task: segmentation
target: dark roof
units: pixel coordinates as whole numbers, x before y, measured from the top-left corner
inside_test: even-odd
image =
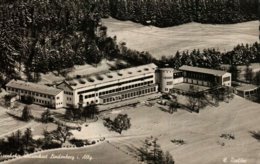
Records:
[[[185,65],[181,67],[180,66],[179,70],[184,71],[196,72],[201,73],[208,74],[216,76],[222,76],[227,73],[227,72],[219,70],[205,68],[195,67]]]
[[[5,86],[18,89],[25,90],[33,92],[40,93],[48,95],[52,95],[55,96],[61,92],[62,90],[56,88],[45,86],[47,85],[42,85],[29,82],[27,82],[19,80],[12,80]]]

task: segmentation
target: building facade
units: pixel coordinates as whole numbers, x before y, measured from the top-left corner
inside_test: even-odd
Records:
[[[159,85],[159,90],[162,92],[167,93],[174,87],[172,86],[180,83],[183,83],[183,76],[181,71],[174,70],[173,68],[161,68],[157,70],[157,82]]]
[[[6,86],[6,91],[10,93],[17,94],[17,98],[21,100],[31,97],[33,101],[33,103],[37,104],[54,108],[59,108],[63,107],[63,90],[62,90],[55,88],[28,82],[23,81],[19,80],[11,80]]]
[[[22,81],[20,80],[11,80],[6,86],[7,91],[10,93],[16,93],[20,100],[28,96],[32,97],[34,103],[55,108],[70,107],[72,106],[76,108],[82,106],[87,106],[93,104],[107,104],[121,101],[146,95],[158,92],[158,91],[167,93],[172,89],[174,85],[182,83],[187,83],[206,86],[210,86],[214,84],[227,86],[231,86],[231,74],[223,71],[187,66],[182,66],[178,71],[171,68],[159,68],[154,64],[152,63],[136,67],[124,69],[116,71],[111,71],[107,73],[97,74],[85,76],[77,76],[77,78],[67,81],[63,81],[56,85],[56,88],[46,86]]]
[[[56,86],[58,88],[64,91],[64,104],[66,107],[72,105],[76,107],[81,106],[86,106],[92,104],[107,104],[129,99],[149,94],[154,93],[158,91],[158,86],[155,80],[156,77],[155,72],[158,67],[154,64],[149,64],[145,65],[132,68],[123,69],[118,71],[114,71],[104,74],[98,74],[79,78],[68,81],[64,81]]]
[[[179,68],[179,70],[183,72],[183,74],[184,82],[187,83],[198,85],[205,86],[209,87],[214,85],[227,86],[231,86],[231,73],[226,72],[224,71],[211,69],[203,68],[188,66],[185,65]]]

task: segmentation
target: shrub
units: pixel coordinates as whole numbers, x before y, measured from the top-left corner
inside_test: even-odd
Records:
[[[70,140],[70,143],[75,145],[77,147],[83,147],[85,144],[86,143],[82,140],[80,139],[76,139],[74,138]]]

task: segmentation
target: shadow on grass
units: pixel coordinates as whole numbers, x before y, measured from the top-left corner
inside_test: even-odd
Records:
[[[134,157],[139,161],[144,161],[146,157],[146,155],[145,151],[141,148],[139,148],[135,146],[131,145],[132,146],[126,145],[127,150],[131,156],[132,155]],[[145,144],[144,140],[143,142],[142,140],[142,144]]]
[[[249,134],[250,132],[251,136],[260,142],[260,131],[250,131]]]

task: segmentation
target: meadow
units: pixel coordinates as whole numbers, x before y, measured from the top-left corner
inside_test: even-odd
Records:
[[[121,21],[111,18],[101,20],[103,24],[108,27],[108,35],[114,37],[112,36],[117,36],[117,42],[126,42],[127,47],[133,49],[141,51],[146,51],[150,52],[153,56],[159,59],[164,55],[167,56],[175,55],[176,51],[180,51],[198,49],[215,48],[221,51],[227,51],[231,49],[238,44],[251,44],[259,40],[258,38],[259,34],[258,26],[260,22],[256,21],[234,24],[222,25],[218,25],[195,23],[190,23],[182,25],[171,27],[164,28],[160,28],[152,26],[146,26],[136,23],[129,21]]]

